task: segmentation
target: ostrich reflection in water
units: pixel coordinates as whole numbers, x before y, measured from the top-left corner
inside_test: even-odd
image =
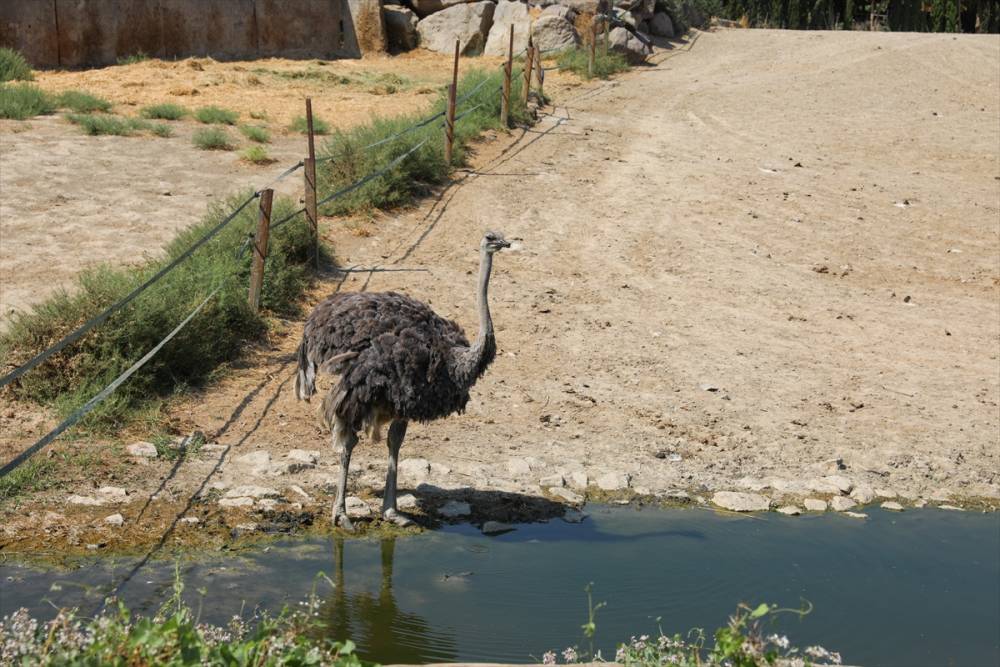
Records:
[[[320,609],[320,613],[332,638],[340,641],[349,638],[356,643],[360,657],[384,663],[404,663],[413,664],[455,661],[457,654],[453,638],[446,633],[431,630],[427,622],[420,615],[400,609],[393,593],[393,560],[396,542],[394,538],[380,541],[381,563],[381,578],[378,592],[367,590],[349,591],[345,583],[345,539],[334,539],[335,589]],[[352,569],[352,582],[357,581],[356,572]],[[355,567],[364,567],[366,563],[357,563]],[[366,546],[353,541],[358,547]]]

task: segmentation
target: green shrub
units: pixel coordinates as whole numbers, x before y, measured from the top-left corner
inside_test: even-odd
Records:
[[[293,119],[289,129],[294,132],[305,134],[308,132],[307,119],[303,116],[298,116]],[[314,115],[313,118],[313,130],[315,135],[325,135],[329,134],[330,130],[329,124]]]
[[[168,138],[174,135],[171,127],[163,123],[152,123],[149,128],[152,133],[157,136],[163,138]]]
[[[121,116],[97,114],[67,114],[67,119],[71,122],[80,126],[86,134],[94,136],[103,135],[130,136],[150,129],[150,124],[142,119],[121,117]]]
[[[13,49],[5,47],[0,47],[0,82],[5,82],[14,80],[25,81],[32,81],[34,78],[30,65],[21,53]]]
[[[270,135],[266,128],[250,125],[241,125],[239,129],[247,139],[259,143],[270,143]]]
[[[245,161],[258,165],[265,165],[274,163],[276,160],[269,155],[265,147],[258,145],[253,145],[242,152],[241,158]]]
[[[207,124],[219,124],[234,125],[237,123],[239,116],[237,112],[215,106],[208,106],[197,109],[195,113],[195,117],[199,122]]]
[[[390,172],[341,198],[331,201],[323,206],[324,215],[344,214],[366,209],[398,206],[446,180],[452,166],[444,161],[442,119],[438,119],[424,127],[368,150],[364,147],[392,136],[423,120],[426,114],[409,114],[388,118],[378,118],[364,125],[337,131],[326,141],[320,153],[333,159],[317,165],[321,198],[345,187],[380,169],[420,141],[427,139],[426,143]],[[483,82],[471,98],[459,103],[453,150],[453,164],[464,164],[467,144],[485,130],[501,128],[499,123],[501,73],[473,69],[460,79],[457,95],[459,99]],[[522,77],[516,70],[512,84],[510,120],[516,123],[527,121],[521,93]],[[446,108],[446,98],[442,91],[430,112],[438,112]],[[467,115],[461,115],[471,109],[476,109]]]
[[[140,115],[145,118],[149,119],[172,120],[178,120],[186,116],[189,112],[183,107],[179,105],[171,103],[164,103],[145,107],[141,110]]]
[[[36,116],[52,113],[55,109],[56,105],[52,97],[33,84],[20,83],[22,84],[0,84],[0,118],[23,120]]]
[[[204,128],[196,131],[193,136],[193,143],[199,148],[203,150],[232,150],[236,147],[232,144],[232,139],[228,132],[221,128]]]
[[[148,54],[140,50],[138,53],[120,57],[116,60],[118,65],[127,65],[136,64],[148,60],[149,58]]]
[[[90,113],[96,111],[107,112],[111,110],[112,106],[110,102],[104,99],[83,91],[71,90],[60,93],[56,98],[56,103],[59,108],[66,108],[78,113]]]
[[[237,356],[245,344],[266,332],[263,318],[249,310],[246,293],[250,268],[250,252],[238,258],[235,253],[256,226],[257,206],[252,202],[218,235],[102,325],[11,385],[15,397],[55,407],[62,415],[76,409],[160,341],[219,283],[225,286],[187,326],[147,364],[88,416],[84,424],[112,430],[128,420],[137,410],[163,399],[180,387],[201,385],[220,364]],[[203,221],[179,233],[167,247],[163,258],[134,267],[97,266],[80,274],[73,292],[58,292],[26,314],[15,316],[0,337],[0,361],[4,366],[22,363],[131,291],[215,226],[250,194],[245,193],[213,206]],[[302,215],[272,233],[262,294],[262,308],[285,317],[297,314],[297,303],[307,282],[312,252],[312,234]],[[287,215],[297,206],[290,199],[276,199],[272,214],[275,220]]]
[[[612,75],[629,69],[628,62],[622,54],[611,51],[605,54],[602,44],[598,44],[596,51],[593,72],[593,78],[605,79]],[[561,71],[570,71],[585,79],[590,78],[589,61],[589,53],[587,49],[574,48],[564,51],[558,55],[557,63]]]

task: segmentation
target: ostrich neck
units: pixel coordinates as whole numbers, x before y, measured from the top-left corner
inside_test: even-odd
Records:
[[[496,347],[492,320],[488,303],[488,288],[492,266],[492,254],[482,250],[481,255],[477,300],[479,319],[479,330],[476,338],[471,347],[467,348],[460,348],[456,349],[455,380],[463,386],[471,386],[493,360],[495,356]]]

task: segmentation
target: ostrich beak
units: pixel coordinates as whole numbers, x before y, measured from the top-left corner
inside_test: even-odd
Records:
[[[506,240],[504,240],[500,242],[501,249],[502,248],[510,248],[511,246],[511,242]]]

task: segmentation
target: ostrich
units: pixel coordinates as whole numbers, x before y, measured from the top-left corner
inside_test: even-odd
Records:
[[[413,522],[396,507],[397,460],[409,420],[424,422],[463,412],[472,386],[495,359],[496,344],[487,295],[494,253],[511,246],[500,233],[487,232],[481,241],[478,291],[479,333],[471,346],[459,324],[438,316],[428,305],[397,293],[337,293],[320,303],[308,317],[297,353],[296,397],[307,402],[314,393],[317,370],[340,377],[323,400],[321,417],[331,431],[334,447],[340,447],[341,463],[338,493],[333,510],[333,524],[349,531],[354,529],[346,513],[346,489],[351,453],[358,440],[357,433],[363,428],[374,443],[381,439],[381,428],[388,423],[387,443],[389,456],[382,511],[383,519],[405,526]]]

